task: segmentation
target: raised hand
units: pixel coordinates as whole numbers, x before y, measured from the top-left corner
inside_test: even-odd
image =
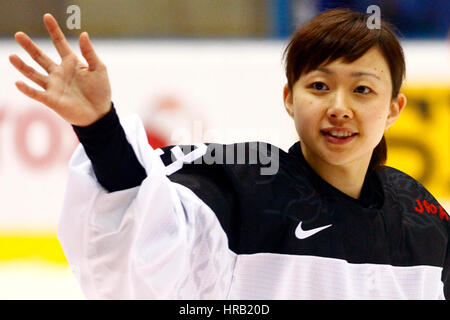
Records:
[[[44,91],[35,89],[20,81],[15,82],[18,89],[24,94],[31,98],[44,104],[53,110],[69,123],[80,126],[87,126],[104,116],[111,109],[111,90],[106,68],[95,52],[86,32],[82,33],[79,38],[79,44],[81,52],[87,63],[80,61],[69,45],[57,22],[52,15],[46,13],[43,17],[44,23],[54,44],[62,60],[59,65],[54,62],[23,32],[15,33],[15,39],[40,66],[46,71],[48,75],[44,75],[26,64],[15,54],[9,56],[9,60],[13,66],[29,79],[44,89]]]

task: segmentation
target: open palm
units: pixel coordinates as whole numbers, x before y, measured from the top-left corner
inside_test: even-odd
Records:
[[[44,23],[57,50],[62,60],[59,65],[54,62],[36,46],[24,32],[15,33],[15,39],[42,68],[46,71],[48,75],[42,74],[26,64],[16,55],[10,55],[9,60],[22,74],[44,89],[44,91],[34,89],[21,81],[16,82],[17,89],[29,97],[44,104],[56,112],[69,123],[80,126],[86,126],[98,120],[111,109],[111,91],[106,68],[96,54],[89,39],[88,35],[85,31],[80,35],[79,42],[81,52],[87,63],[80,61],[69,45],[64,35],[53,16],[49,14],[44,14]]]

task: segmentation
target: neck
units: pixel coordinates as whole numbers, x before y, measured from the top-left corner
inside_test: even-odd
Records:
[[[369,165],[370,159],[359,160],[343,165],[334,165],[329,163],[318,157],[315,157],[312,153],[308,153],[302,144],[302,152],[305,159],[308,163],[319,176],[331,185],[345,194],[353,198],[358,199],[360,198],[362,188]]]

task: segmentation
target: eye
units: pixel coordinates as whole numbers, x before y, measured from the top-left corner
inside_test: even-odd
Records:
[[[368,94],[372,92],[372,91],[369,87],[365,86],[358,86],[355,90],[355,92],[363,94]]]
[[[328,89],[328,87],[322,82],[315,82],[310,86],[316,90],[321,91],[323,91],[323,89]]]

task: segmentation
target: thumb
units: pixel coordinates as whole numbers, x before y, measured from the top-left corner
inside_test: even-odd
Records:
[[[94,50],[92,45],[89,39],[88,33],[87,32],[83,32],[80,36],[79,41],[80,49],[83,56],[86,60],[89,66],[89,71],[93,71],[97,69],[101,63],[101,62]]]

